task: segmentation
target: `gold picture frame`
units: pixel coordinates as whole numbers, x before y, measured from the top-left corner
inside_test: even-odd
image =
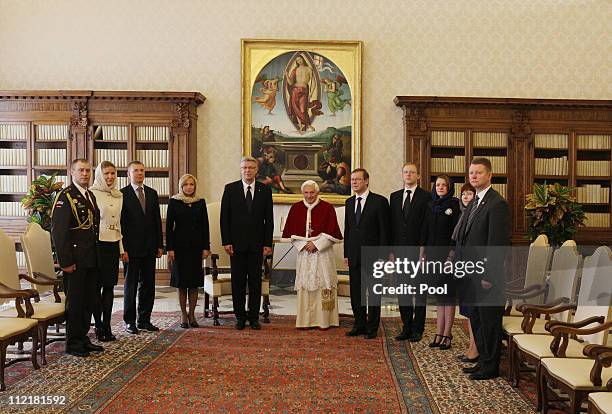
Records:
[[[272,188],[274,201],[278,203],[293,203],[303,199],[299,187],[304,180],[311,179],[319,183],[322,199],[339,206],[351,195],[350,171],[361,166],[361,88],[362,41],[271,40],[267,39],[241,39],[242,90],[242,155],[254,156],[259,162],[258,180]]]

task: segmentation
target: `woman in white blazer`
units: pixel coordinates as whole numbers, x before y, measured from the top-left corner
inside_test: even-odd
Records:
[[[123,248],[120,220],[123,201],[123,194],[117,188],[117,170],[113,163],[107,161],[103,161],[96,167],[94,185],[90,188],[94,193],[100,212],[100,222],[98,252],[98,282],[99,302],[94,310],[95,330],[97,339],[103,342],[112,341],[116,339],[111,330],[111,319],[114,287],[118,282],[119,259],[125,262],[129,259]]]

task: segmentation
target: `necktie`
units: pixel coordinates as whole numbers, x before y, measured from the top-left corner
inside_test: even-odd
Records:
[[[251,213],[252,206],[253,200],[251,190],[251,186],[247,186],[246,199],[245,197],[248,212]]]
[[[475,216],[478,207],[479,197],[476,195],[474,199],[472,207],[470,211],[466,225],[466,230],[469,228]]]
[[[410,205],[411,201],[411,190],[406,190],[406,194],[407,194],[403,204],[402,209],[403,215],[405,219],[407,218]]]
[[[357,197],[357,204],[355,214],[356,224],[359,225],[361,217],[362,209],[361,202],[362,198],[361,197]]]
[[[144,194],[143,187],[138,187],[137,189],[138,199],[140,203],[143,213],[146,213],[146,207],[145,198]]]
[[[88,202],[93,210],[94,208],[93,203],[92,201],[88,190],[85,190],[85,197]]]

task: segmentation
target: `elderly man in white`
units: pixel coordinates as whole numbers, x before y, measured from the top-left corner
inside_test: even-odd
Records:
[[[291,207],[283,231],[283,241],[291,242],[297,251],[295,288],[298,294],[298,301],[296,323],[296,327],[301,328],[318,327],[324,329],[334,326],[339,326],[339,322],[337,298],[337,276],[333,244],[341,242],[342,238],[333,206],[319,198],[319,187],[316,182],[309,180],[303,183],[301,187],[304,199]]]

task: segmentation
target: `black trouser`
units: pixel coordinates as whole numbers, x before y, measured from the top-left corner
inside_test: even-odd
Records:
[[[119,255],[119,242],[108,242],[100,241],[98,244],[98,272],[97,301],[93,314],[95,322],[96,329],[109,332],[111,331],[111,319],[114,296],[114,287],[117,283]]]
[[[66,350],[79,351],[85,351],[85,345],[91,342],[87,336],[90,326],[91,316],[96,302],[97,272],[96,268],[90,268],[80,267],[77,263],[77,268],[73,273],[64,272],[63,276],[67,284],[65,284],[66,296]]]
[[[399,310],[401,317],[404,332],[423,334],[426,316],[426,302],[427,296],[426,293],[422,295],[414,295],[414,304],[408,304],[402,305],[402,303],[413,301],[413,297],[404,295],[399,298],[400,303]]]
[[[262,273],[263,256],[262,251],[254,252],[249,251],[245,252],[234,251],[234,255],[231,258],[231,278],[233,309],[237,320],[244,322],[248,319],[251,322],[258,321],[261,302],[261,295]],[[248,316],[245,310],[245,305],[247,285],[248,285]]]
[[[371,294],[367,295],[367,286],[363,286],[361,270],[361,265],[353,265],[349,267],[349,281],[351,300],[351,305],[355,320],[354,323],[354,329],[361,330],[365,330],[369,333],[377,333],[380,321],[380,297]],[[367,297],[368,307],[364,306]]]
[[[470,322],[475,339],[479,355],[479,361],[480,371],[486,374],[498,375],[501,354],[502,332],[502,322],[504,311],[504,306],[473,306],[470,318]]]
[[[98,286],[97,295],[99,295],[98,299],[99,301],[94,313],[95,325],[97,329],[110,332],[111,328],[111,319],[114,296],[114,286]]]
[[[143,324],[150,323],[150,319],[153,308],[155,291],[155,263],[156,257],[153,255],[142,257],[135,257],[129,256],[129,263],[125,263],[124,302],[124,311],[123,318],[125,323],[136,323],[136,310],[138,310],[138,317],[137,324]],[[138,294],[138,308],[136,308],[136,297]]]

